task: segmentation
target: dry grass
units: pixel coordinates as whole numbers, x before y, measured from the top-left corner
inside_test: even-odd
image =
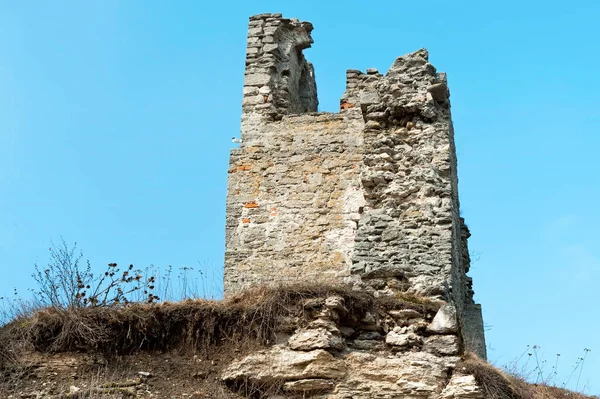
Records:
[[[528,399],[532,397],[526,396],[524,384],[515,380],[496,368],[472,354],[467,354],[457,368],[461,373],[473,375],[483,391],[486,398],[493,399]]]
[[[256,288],[223,301],[203,300],[188,300],[183,302],[154,304],[132,304],[118,307],[78,308],[64,310],[49,308],[38,311],[29,317],[18,318],[0,329],[0,366],[12,360],[22,346],[41,352],[95,352],[111,355],[129,354],[141,350],[169,350],[183,346],[197,350],[209,350],[212,346],[227,342],[237,344],[248,342],[267,344],[273,340],[278,322],[284,316],[302,316],[304,309],[301,304],[308,299],[324,298],[334,295],[343,297],[350,316],[360,318],[367,310],[375,308],[414,308],[421,311],[435,311],[439,305],[414,299],[398,298],[377,300],[370,296],[342,286],[308,285],[295,285],[272,288]]]
[[[472,354],[467,354],[457,368],[459,372],[473,375],[484,393],[486,399],[597,399],[597,397],[589,396],[563,389],[542,384],[531,384],[516,376],[507,374]]]
[[[45,364],[51,357],[70,356],[74,353],[80,358],[99,356],[108,360],[108,365],[120,364],[120,368],[129,370],[129,377],[135,377],[136,369],[145,363],[154,370],[159,369],[161,383],[178,381],[177,390],[190,383],[189,373],[182,377],[180,370],[195,370],[203,378],[193,380],[194,387],[202,386],[207,398],[238,398],[237,394],[224,391],[218,380],[219,370],[227,365],[235,358],[255,348],[273,343],[277,331],[285,320],[301,325],[309,320],[314,311],[319,312],[327,297],[334,296],[343,297],[348,320],[340,320],[344,324],[353,325],[359,323],[367,311],[373,312],[409,308],[434,315],[440,304],[412,297],[383,298],[377,299],[363,292],[357,292],[343,286],[306,284],[252,289],[223,301],[201,300],[189,300],[175,303],[137,304],[108,307],[62,309],[50,308],[42,309],[28,316],[19,317],[0,329],[0,374],[5,373],[4,381],[12,380],[11,393],[30,380],[38,373],[27,364]],[[249,384],[242,389],[243,396],[248,398],[266,389]],[[26,364],[24,358],[26,354],[42,356],[45,360]],[[178,394],[170,386],[156,387],[162,394]],[[79,367],[78,372],[83,373],[81,378],[89,378],[92,371]],[[81,392],[87,395],[98,394],[89,389]],[[64,380],[62,386],[68,388],[72,381]],[[124,362],[135,362],[135,366],[122,366]],[[30,383],[28,388],[35,389]]]
[[[254,348],[272,343],[283,320],[292,319],[301,326],[311,311],[319,309],[328,296],[341,296],[348,311],[347,320],[342,320],[341,324],[354,325],[368,312],[410,308],[431,316],[439,309],[440,303],[407,296],[379,298],[341,286],[311,285],[269,287],[256,288],[222,301],[202,300],[190,300],[175,303],[143,304],[63,310],[54,308],[46,308],[29,315],[20,316],[0,329],[0,380],[12,379],[15,388],[29,378],[28,374],[36,373],[24,359],[24,354],[36,353],[40,356],[64,356],[77,352],[82,356],[99,356],[110,359],[110,364],[120,364],[124,377],[134,377],[144,364],[159,371],[169,384],[162,387],[156,386],[162,394],[176,394],[175,389],[181,390],[184,384],[189,384],[189,374],[183,379],[179,370],[194,370],[204,377],[194,383],[194,390],[198,385],[209,398],[240,398],[234,393],[225,391],[218,381],[219,370],[241,354]],[[529,384],[521,379],[503,372],[472,355],[467,355],[458,366],[458,372],[474,375],[488,399],[591,399],[587,396],[550,386]],[[89,388],[83,397],[93,398],[99,393]],[[89,377],[96,369],[85,370],[80,367],[78,371]],[[205,360],[199,363],[190,357],[190,352]],[[248,389],[262,392],[262,388],[248,385]],[[94,383],[97,388],[100,381],[108,381],[106,376]],[[254,392],[241,393],[248,398]],[[68,389],[69,383],[65,379],[64,384]]]

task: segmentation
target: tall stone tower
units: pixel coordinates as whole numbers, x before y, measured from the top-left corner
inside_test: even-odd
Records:
[[[468,348],[485,358],[485,345],[481,307],[473,302],[472,280],[466,275],[470,263],[467,242],[470,233],[459,213],[457,163],[446,74],[436,72],[425,49],[397,58],[384,76],[372,68],[366,71],[348,70],[346,74],[346,91],[341,99],[339,113],[319,113],[314,69],[301,52],[312,45],[311,23],[282,18],[281,14],[263,14],[250,17],[242,110],[241,146],[231,151],[227,203],[225,271],[225,294],[229,295],[255,284],[307,282],[347,283],[377,295],[392,295],[399,291],[447,300],[456,307],[464,342]]]

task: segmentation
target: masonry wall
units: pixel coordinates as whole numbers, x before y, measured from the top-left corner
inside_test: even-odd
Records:
[[[398,58],[384,76],[372,69],[365,72],[350,70],[346,74],[347,85],[338,114],[317,113],[318,102],[313,68],[301,52],[312,44],[310,23],[284,19],[278,13],[251,17],[248,40],[240,148],[231,151],[227,204],[225,275],[226,296],[255,284],[303,281],[345,282],[378,295],[392,295],[397,292],[407,292],[451,301],[457,309],[465,341],[485,358],[481,309],[473,303],[472,281],[467,276],[469,265],[467,242],[469,233],[459,212],[457,164],[446,74],[437,72],[428,60],[428,53],[424,49]]]
[[[348,275],[360,207],[363,203],[360,186],[360,168],[362,161],[362,134],[349,118],[334,114],[284,116],[282,120],[266,124],[262,132],[262,143],[254,142],[232,152],[229,173],[227,208],[226,292],[231,293],[260,282],[284,282],[316,280],[334,282]]]

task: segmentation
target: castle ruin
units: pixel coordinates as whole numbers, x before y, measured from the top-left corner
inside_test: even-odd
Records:
[[[467,275],[470,263],[467,241],[470,234],[459,211],[457,163],[446,74],[437,72],[424,49],[397,58],[385,75],[372,68],[364,72],[349,69],[346,73],[346,90],[341,99],[339,113],[319,112],[314,69],[302,54],[312,43],[310,23],[284,18],[279,14],[263,14],[250,17],[242,107],[241,146],[231,151],[227,201],[225,272],[225,294],[229,295],[256,284],[307,282],[346,283],[380,296],[402,292],[440,299],[453,303],[457,313],[465,347],[486,358],[481,306],[473,302],[472,280]]]

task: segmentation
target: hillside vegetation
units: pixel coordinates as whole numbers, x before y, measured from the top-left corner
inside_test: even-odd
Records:
[[[268,397],[278,392],[250,384],[228,386],[220,378],[222,371],[236,359],[254,351],[272,346],[285,323],[303,324],[309,319],[311,308],[307,303],[316,303],[332,296],[342,298],[349,317],[359,321],[368,312],[378,312],[394,309],[414,310],[423,314],[434,314],[441,304],[413,297],[375,298],[343,287],[299,285],[254,289],[222,301],[190,300],[174,303],[129,304],[109,307],[58,308],[48,307],[18,318],[0,328],[0,396],[8,398],[76,398],[141,397],[169,398],[173,397],[218,398]],[[473,375],[487,398],[587,398],[580,394],[548,386],[528,384],[516,377],[508,375],[468,353],[457,366],[457,372]]]

